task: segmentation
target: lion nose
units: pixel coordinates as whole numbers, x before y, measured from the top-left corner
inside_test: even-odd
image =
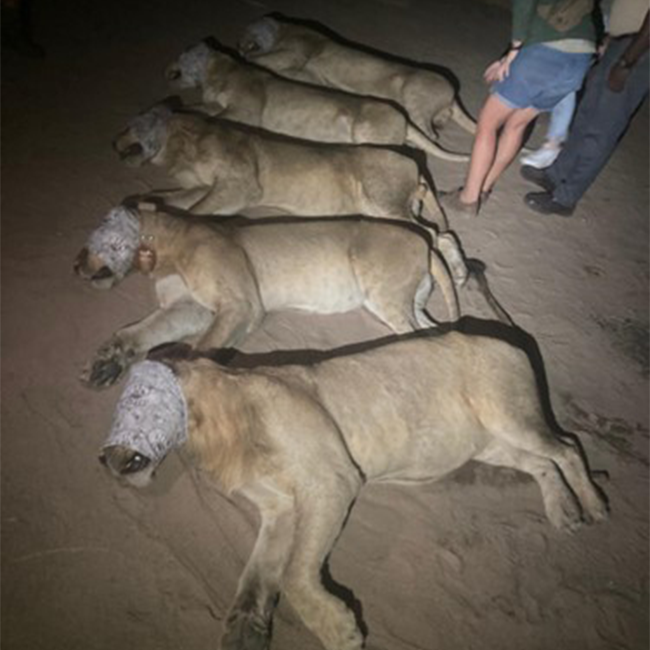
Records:
[[[74,273],[78,276],[82,275],[82,270],[85,266],[87,262],[88,256],[88,248],[83,248],[78,255],[74,263],[73,268]]]
[[[179,68],[175,66],[171,66],[166,72],[166,78],[170,81],[175,81],[181,78],[181,72]]]
[[[244,55],[252,53],[258,50],[259,48],[258,44],[254,41],[247,42],[243,42],[238,45],[238,51]]]
[[[102,280],[110,278],[114,274],[108,266],[102,266],[97,272],[92,275],[92,280]]]
[[[129,146],[123,150],[119,150],[116,146],[115,148],[121,160],[135,155],[139,155],[143,153],[143,146],[139,143],[134,143]]]

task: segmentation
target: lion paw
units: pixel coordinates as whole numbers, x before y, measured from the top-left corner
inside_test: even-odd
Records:
[[[241,610],[237,610],[232,612],[228,619],[226,626],[226,630],[221,640],[220,646],[220,650],[267,650],[270,646],[270,622],[252,612],[245,612]]]
[[[577,502],[569,492],[565,490],[561,490],[558,494],[553,495],[546,500],[546,509],[548,518],[554,527],[568,533],[572,533],[576,531],[585,523],[582,517],[581,510]]]
[[[80,378],[83,384],[94,389],[102,389],[110,387],[122,377],[136,358],[136,352],[123,341],[115,338],[104,345],[99,349],[94,358],[83,371]]]

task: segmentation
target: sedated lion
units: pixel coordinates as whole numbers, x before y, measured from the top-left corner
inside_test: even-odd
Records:
[[[78,255],[75,265],[75,273],[98,288],[111,288],[133,270],[144,272],[155,280],[159,308],[140,321],[119,329],[98,351],[81,377],[90,387],[101,388],[115,383],[128,367],[156,345],[198,337],[200,347],[234,347],[259,326],[268,311],[292,309],[321,314],[342,313],[362,306],[397,334],[435,326],[424,308],[436,282],[440,285],[452,322],[459,318],[458,300],[454,284],[440,255],[432,248],[424,232],[398,222],[353,219],[293,220],[289,223],[275,223],[265,220],[234,224],[197,217],[179,217],[154,209],[120,207],[112,210]]]
[[[162,197],[168,204],[200,214],[234,214],[257,208],[269,208],[304,217],[360,214],[373,217],[418,221],[420,208],[441,232],[448,230],[447,221],[430,186],[420,173],[417,163],[408,156],[377,147],[309,143],[266,132],[254,132],[245,125],[186,112],[174,111],[164,101],[132,120],[128,126],[113,142],[121,160],[136,167],[148,162],[163,168],[185,188]]]
[[[320,570],[342,528],[351,507],[365,482],[417,483],[439,479],[470,460],[514,468],[534,476],[540,487],[547,517],[557,528],[569,530],[607,517],[606,502],[592,482],[576,441],[566,435],[555,436],[543,413],[535,375],[525,352],[501,340],[452,332],[396,342],[359,353],[332,358],[316,364],[230,369],[180,351],[134,366],[100,457],[114,475],[135,486],[146,485],[169,450],[185,445],[199,465],[228,492],[237,491],[258,506],[262,525],[225,623],[220,650],[264,650],[269,648],[273,610],[281,592],[327,650],[361,650],[364,641],[351,610],[322,587]]]
[[[457,101],[454,87],[447,78],[436,72],[367,52],[331,38],[323,33],[307,26],[269,16],[248,24],[239,42],[238,49],[244,57],[287,78],[335,88],[348,92],[392,101],[404,108],[413,123],[426,134],[432,136],[437,128],[441,127],[451,119],[468,132],[474,133],[477,125],[466,114]]]
[[[203,107],[211,114],[301,139],[323,142],[355,144],[408,145],[447,161],[467,162],[470,156],[446,152],[410,121],[398,107],[386,101],[288,80],[203,41],[185,51],[166,69],[166,78],[177,88],[201,88]]]

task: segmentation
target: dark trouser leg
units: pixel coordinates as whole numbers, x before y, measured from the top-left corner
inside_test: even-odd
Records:
[[[607,78],[610,69],[625,51],[630,39],[626,38],[612,43],[602,59],[594,68],[588,78],[585,93],[580,104],[568,139],[558,159],[548,170],[548,177],[557,185],[552,197],[562,205],[573,206],[578,202],[598,175],[610,157],[635,111],[648,93],[648,53],[644,55],[633,69],[622,92],[618,93],[612,92],[607,85]]]

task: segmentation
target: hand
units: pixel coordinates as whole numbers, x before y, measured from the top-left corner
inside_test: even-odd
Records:
[[[610,39],[609,35],[607,35],[598,46],[596,54],[597,60],[600,60],[603,56],[605,52],[606,51],[610,41]]]
[[[502,81],[509,76],[510,65],[517,55],[519,50],[510,50],[505,56],[491,64],[486,70],[484,74],[484,80],[488,83],[493,83],[497,81]]]
[[[610,69],[607,82],[609,88],[612,92],[619,93],[624,89],[627,79],[631,71],[630,67],[623,65],[617,63]]]

